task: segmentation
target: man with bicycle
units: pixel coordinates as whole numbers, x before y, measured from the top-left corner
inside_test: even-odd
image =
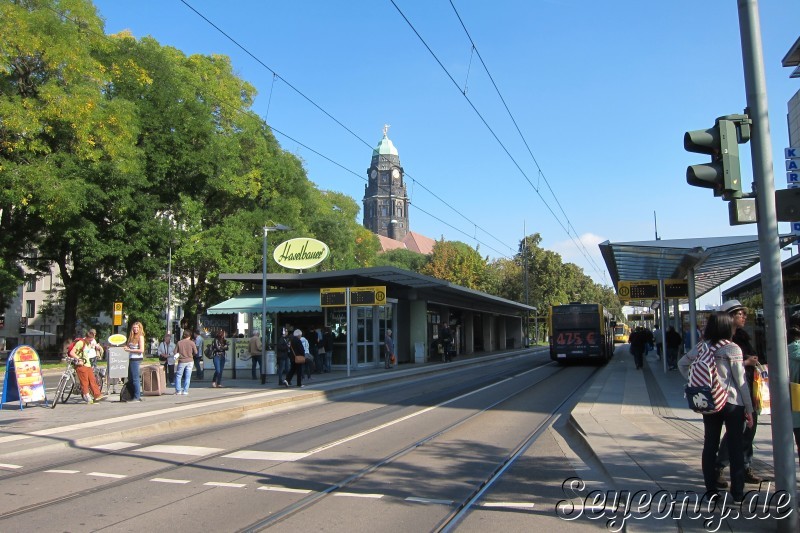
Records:
[[[73,362],[79,381],[82,395],[84,400],[89,404],[105,399],[96,381],[92,365],[91,355],[94,351],[93,345],[96,345],[95,334],[95,330],[92,329],[87,332],[85,337],[76,341],[73,346],[68,355]]]

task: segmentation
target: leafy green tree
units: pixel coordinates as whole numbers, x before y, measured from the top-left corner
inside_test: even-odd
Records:
[[[117,257],[118,248],[108,239],[117,232],[112,221],[114,212],[133,209],[134,191],[141,186],[133,106],[128,102],[108,98],[105,89],[110,76],[98,56],[108,44],[102,33],[102,23],[91,3],[84,0],[21,0],[0,4],[0,154],[0,247],[2,251],[0,292],[6,297],[0,305],[7,304],[8,283],[19,278],[21,265],[40,273],[48,271],[51,264],[56,264],[64,285],[64,324],[67,335],[74,331],[79,296],[91,293],[102,280],[110,277],[106,266]]]
[[[421,273],[451,282],[471,289],[482,290],[486,284],[487,268],[487,260],[481,257],[477,250],[464,243],[456,241],[446,241],[442,239],[434,244],[429,260],[423,267]]]
[[[399,249],[390,250],[378,255],[375,261],[375,266],[393,266],[414,272],[421,273],[428,260],[427,256],[410,250],[397,248]]]

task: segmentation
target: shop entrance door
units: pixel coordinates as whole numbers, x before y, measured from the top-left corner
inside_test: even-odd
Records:
[[[375,366],[378,360],[376,355],[375,330],[375,316],[374,307],[368,307],[356,307],[356,362],[357,366]]]

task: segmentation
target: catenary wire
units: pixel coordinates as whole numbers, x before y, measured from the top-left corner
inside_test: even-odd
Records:
[[[476,107],[435,53],[394,0],[389,0],[414,33],[465,99],[507,155],[539,197],[547,209],[556,221],[562,228],[578,250],[594,267],[602,277],[604,274],[588,254],[588,251],[579,239],[576,241],[577,234],[573,237],[574,229],[567,216],[566,225],[562,221],[542,195],[538,187],[534,185],[530,178],[497,135],[480,111]],[[540,169],[539,174],[544,177]]]

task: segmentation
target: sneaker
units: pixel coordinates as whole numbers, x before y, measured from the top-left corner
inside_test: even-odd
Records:
[[[723,474],[723,469],[716,470],[717,474],[717,475],[715,483],[717,488],[719,489],[723,489],[727,488],[729,484],[728,483]]]
[[[756,474],[751,468],[746,468],[744,479],[746,483],[755,484],[759,484],[763,482],[763,479]]]
[[[286,381],[288,380],[283,380],[282,384],[283,386],[288,388],[290,386],[288,382]]]
[[[134,398],[133,401],[139,402],[143,402],[144,400],[144,399],[140,397],[141,398]]]
[[[189,395],[188,391],[183,391],[181,394],[185,396]]]
[[[178,391],[176,390],[174,394],[177,395],[182,395],[182,391]]]
[[[103,395],[99,395],[101,396],[94,398],[94,402],[97,402],[102,401],[107,399],[107,396]]]

